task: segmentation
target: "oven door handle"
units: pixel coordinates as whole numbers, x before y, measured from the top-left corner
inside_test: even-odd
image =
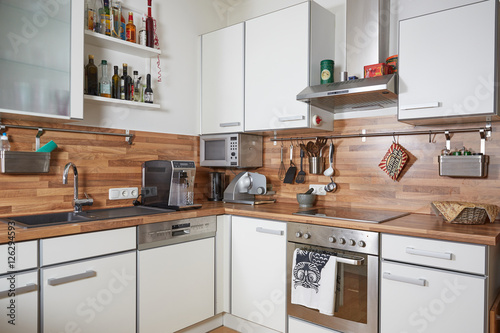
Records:
[[[352,259],[344,257],[336,257],[336,259],[337,263],[350,264],[348,265],[359,266],[363,264],[364,258],[354,259]]]
[[[383,274],[383,278],[389,280],[407,283],[419,286],[425,286],[426,284],[426,279],[408,277],[404,276],[394,275],[388,272],[384,272]]]

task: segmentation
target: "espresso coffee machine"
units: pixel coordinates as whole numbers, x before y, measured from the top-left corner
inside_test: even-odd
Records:
[[[142,166],[142,203],[146,206],[179,210],[200,208],[201,204],[194,204],[194,184],[196,169],[194,161],[179,161],[157,160],[145,161]]]

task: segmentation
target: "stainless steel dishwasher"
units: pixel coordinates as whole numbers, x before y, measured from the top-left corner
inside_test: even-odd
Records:
[[[215,315],[215,248],[216,216],[210,216],[141,225],[138,229],[138,333],[173,332]]]

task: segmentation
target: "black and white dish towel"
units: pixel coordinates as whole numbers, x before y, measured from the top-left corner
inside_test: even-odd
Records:
[[[300,249],[296,249],[293,256],[291,292],[291,303],[305,306],[309,308],[316,309],[323,314],[333,316],[335,300],[337,267],[337,260],[335,256]]]

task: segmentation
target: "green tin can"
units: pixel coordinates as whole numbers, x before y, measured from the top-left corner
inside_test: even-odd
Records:
[[[322,60],[320,64],[320,71],[321,69],[320,76],[320,80],[321,84],[326,84],[334,82],[333,78],[334,70],[334,61],[330,59],[325,59],[327,60]]]

